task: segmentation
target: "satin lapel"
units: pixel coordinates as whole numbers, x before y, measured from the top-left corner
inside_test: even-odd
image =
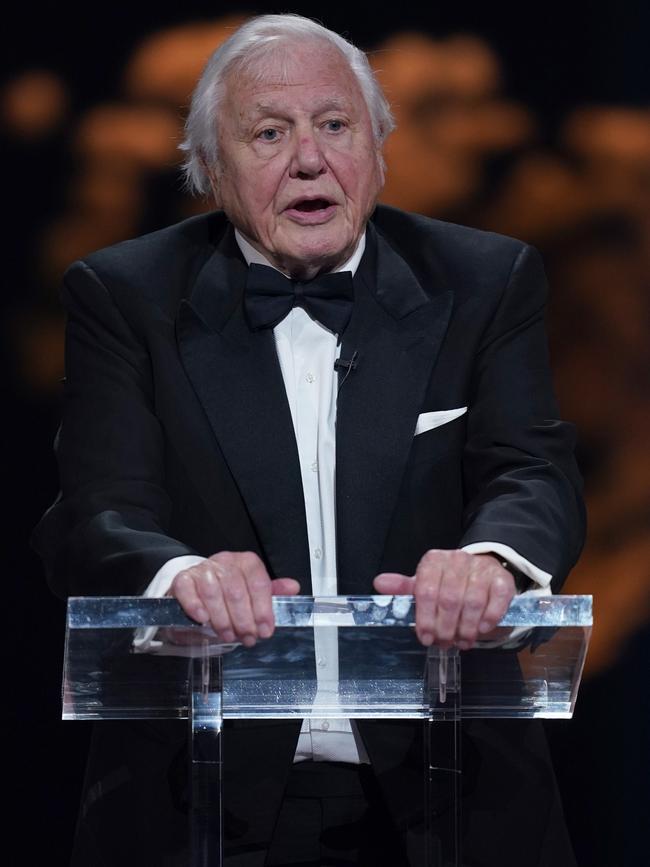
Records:
[[[221,450],[243,498],[274,577],[293,577],[300,581],[302,593],[311,593],[311,584],[304,500],[294,429],[271,329],[252,333],[244,320],[241,300],[246,278],[246,267],[230,231],[200,272],[189,299],[182,303],[177,320],[177,339],[184,367],[209,420]]]
[[[363,594],[372,591],[371,581],[378,571],[388,530],[425,393],[449,321],[453,294],[434,285],[422,287],[405,261],[369,226],[367,252],[355,278],[355,306],[352,319],[344,335],[341,358],[346,359],[358,352],[357,366],[340,386],[337,410],[337,536],[339,592]]]

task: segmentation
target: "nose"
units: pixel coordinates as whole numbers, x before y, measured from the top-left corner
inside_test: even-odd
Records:
[[[307,179],[314,178],[326,171],[325,161],[321,146],[314,130],[296,130],[294,144],[290,167],[290,174],[292,178]]]

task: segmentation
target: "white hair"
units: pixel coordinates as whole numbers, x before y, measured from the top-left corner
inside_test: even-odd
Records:
[[[185,126],[185,139],[179,146],[187,155],[182,167],[187,186],[193,192],[200,195],[209,193],[210,185],[207,167],[215,164],[218,157],[218,113],[225,91],[225,81],[228,74],[268,59],[271,52],[281,51],[289,42],[304,39],[323,41],[332,45],[342,54],[356,78],[368,109],[376,143],[381,144],[395,126],[390,107],[372,70],[365,53],[339,35],[310,19],[294,14],[257,16],[243,25],[212,54],[193,94],[190,110]]]

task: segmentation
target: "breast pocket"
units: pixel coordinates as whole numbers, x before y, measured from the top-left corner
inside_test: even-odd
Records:
[[[435,461],[443,457],[450,452],[460,452],[464,446],[466,423],[467,406],[453,409],[424,412],[418,418],[415,430],[411,452],[411,462]]]
[[[452,421],[467,413],[467,406],[454,409],[431,411],[420,414],[418,418],[414,435],[418,436],[432,429],[439,427]]]

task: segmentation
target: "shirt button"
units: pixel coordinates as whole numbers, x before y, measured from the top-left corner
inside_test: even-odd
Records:
[[[321,730],[324,731],[328,731],[330,727],[330,725],[328,721],[323,721],[321,724]]]
[[[322,549],[318,547],[313,550],[313,555],[315,559],[321,559],[322,555]]]
[[[317,461],[313,461],[310,466],[310,468],[313,472],[317,472],[318,470],[318,463]]]
[[[305,378],[308,383],[312,383],[315,382],[316,376],[312,373],[310,372],[306,374]]]

